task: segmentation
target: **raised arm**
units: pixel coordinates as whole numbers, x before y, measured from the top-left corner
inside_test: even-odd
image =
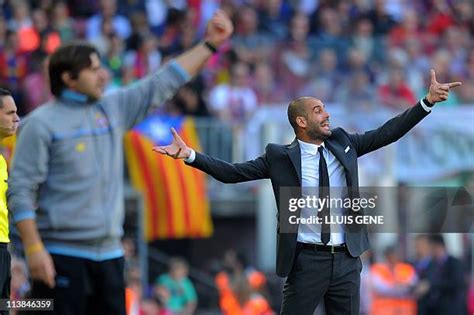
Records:
[[[350,134],[348,135],[356,150],[359,157],[396,141],[406,134],[409,131],[419,122],[431,112],[431,108],[437,103],[447,100],[450,89],[460,86],[462,82],[439,83],[436,79],[435,71],[431,69],[431,81],[428,94],[424,99],[419,101],[416,105],[388,121],[380,127],[376,129],[368,131],[363,134]]]
[[[191,76],[198,74],[211,56],[213,52],[212,49],[216,49],[228,38],[229,38],[233,31],[233,27],[229,18],[224,11],[218,10],[208,23],[204,41],[182,54],[175,59],[178,64]],[[208,47],[209,44],[212,48]]]
[[[104,97],[106,100],[103,105],[112,111],[117,111],[116,114],[121,117],[125,128],[129,129],[142,120],[153,106],[159,106],[172,97],[180,87],[201,71],[213,53],[223,42],[229,38],[233,31],[233,26],[228,16],[222,11],[217,11],[210,21],[208,22],[206,35],[203,41],[192,48],[173,59],[154,73],[130,85]]]

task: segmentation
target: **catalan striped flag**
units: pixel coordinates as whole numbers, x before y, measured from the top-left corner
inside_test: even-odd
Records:
[[[148,241],[159,239],[199,238],[211,236],[213,229],[210,213],[210,208],[207,196],[206,178],[204,174],[196,169],[188,166],[181,160],[175,160],[152,151],[153,146],[170,144],[173,139],[169,128],[174,127],[187,145],[198,150],[200,146],[194,122],[191,118],[165,116],[161,115],[153,115],[142,122],[125,135],[125,150],[130,177],[133,186],[143,194],[145,210],[145,236]]]

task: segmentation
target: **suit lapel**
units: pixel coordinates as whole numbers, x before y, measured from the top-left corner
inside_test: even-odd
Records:
[[[301,160],[301,154],[299,145],[297,140],[295,139],[287,148],[287,153],[296,171],[299,183],[299,186],[301,186],[302,182]]]
[[[341,146],[336,143],[330,139],[326,139],[328,140],[325,140],[325,145],[327,146],[328,150],[332,152],[337,159],[343,166],[347,172],[351,173],[351,171],[348,164],[348,159],[346,158],[346,154]]]

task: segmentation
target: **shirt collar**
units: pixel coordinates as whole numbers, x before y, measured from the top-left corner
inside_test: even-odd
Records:
[[[313,155],[317,155],[318,151],[318,149],[321,145],[324,149],[322,150],[326,150],[324,141],[320,146],[319,144],[319,146],[315,144],[305,142],[298,139],[296,140],[298,141],[302,152],[309,153],[307,154]]]
[[[87,103],[88,101],[88,96],[84,94],[68,89],[66,89],[62,91],[61,96],[64,99],[73,101],[81,103]]]

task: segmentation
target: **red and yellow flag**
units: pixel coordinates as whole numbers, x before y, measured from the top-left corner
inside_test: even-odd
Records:
[[[125,135],[125,150],[130,177],[133,187],[143,194],[145,211],[145,238],[149,241],[159,239],[198,238],[211,236],[213,229],[210,213],[210,207],[207,195],[206,179],[204,174],[198,170],[186,165],[180,160],[175,160],[152,151],[152,147],[158,145],[165,145],[171,143],[172,139],[170,128],[174,127],[187,145],[198,150],[200,146],[194,122],[191,118],[162,116],[155,115],[148,118]]]

